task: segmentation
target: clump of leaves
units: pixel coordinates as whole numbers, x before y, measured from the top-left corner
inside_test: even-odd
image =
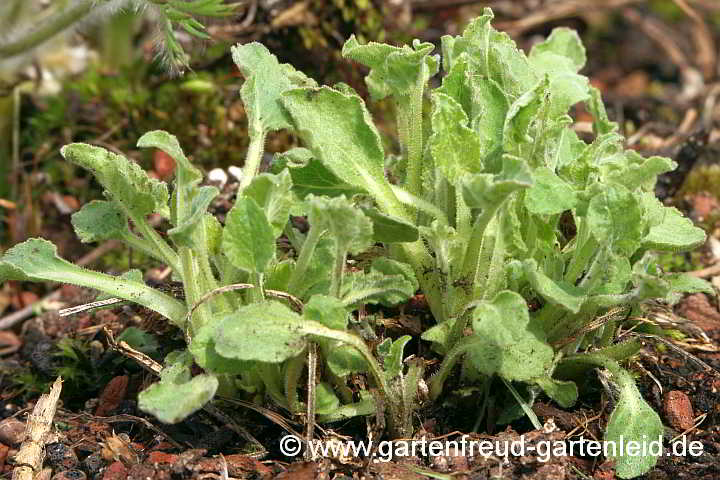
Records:
[[[421,334],[444,359],[430,382],[430,399],[438,399],[453,368],[461,361],[466,379],[501,379],[529,416],[532,410],[510,382],[521,382],[532,398],[541,390],[566,408],[578,399],[574,379],[595,367],[607,369],[620,392],[605,438],[643,441],[659,437],[663,426],[618,362],[638,352],[639,343],[612,344],[621,314],[650,298],[676,299],[679,291],[708,291],[708,284],[681,274],[661,275],[654,252],[690,250],[704,242],[705,234],[674,209],[663,206],[652,194],[656,176],[676,166],[664,157],[645,158],[624,148],[616,125],[608,119],[599,94],[580,73],[586,54],[575,32],[560,28],[525,56],[508,36],[491,28],[492,11],[487,10],[459,36],[442,38],[443,59],[431,54],[434,45],[417,41],[403,48],[348,39],[342,54],[371,68],[366,80],[373,99],[392,98],[397,106],[399,156],[386,153],[363,100],[348,85],[320,86],[255,43],[233,48],[233,58],[246,78],[240,94],[248,112],[250,144],[236,202],[222,226],[207,210],[218,189],[200,185],[201,174],[187,159],[174,136],[158,130],[141,137],[137,146],[163,149],[177,164],[173,192],[124,157],[90,145],[72,143],[61,150],[66,159],[91,171],[104,187],[107,200],[90,202],[72,218],[78,236],[86,242],[117,238],[169,265],[186,290],[184,303],[145,285],[138,271],[115,277],[82,269],[59,258],[52,243],[34,238],[7,251],[0,263],[0,278],[77,283],[146,306],[166,317],[185,332],[188,349],[169,354],[160,381],[140,394],[139,407],[167,422],[177,422],[210,401],[218,391],[265,395],[291,412],[303,411],[297,392],[307,352],[317,350],[325,368],[315,390],[315,411],[322,422],[386,411],[392,435],[410,436],[423,363],[403,355],[409,336],[385,340],[372,351],[355,331],[353,310],[371,302],[389,306],[407,300],[418,288],[426,295],[437,324]],[[273,173],[258,173],[267,134],[283,128],[295,133],[306,145],[277,155]],[[595,140],[587,144],[575,134],[568,111],[582,101],[594,117]],[[616,453],[617,476],[629,478],[649,470],[657,458]],[[386,249],[366,270],[346,272],[346,259],[380,242]],[[363,391],[354,398],[343,378],[365,371],[379,394]],[[442,84],[429,93],[433,109],[428,119],[422,115],[429,79],[443,70]],[[164,238],[146,222],[151,212],[167,218],[172,226]],[[303,235],[288,222],[289,215],[307,215],[310,229]],[[276,247],[276,239],[285,234],[297,254],[291,258]],[[205,371],[192,377],[193,362]]]

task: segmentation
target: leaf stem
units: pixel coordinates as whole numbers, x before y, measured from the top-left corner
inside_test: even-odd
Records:
[[[421,177],[422,171],[423,143],[423,101],[427,66],[423,63],[421,71],[418,76],[414,87],[409,94],[407,115],[408,129],[407,147],[408,157],[407,175],[406,184],[411,194],[421,197],[422,193]]]
[[[484,209],[475,221],[473,225],[470,241],[466,250],[463,262],[462,271],[462,275],[468,278],[475,278],[477,272],[479,256],[483,242],[484,233],[495,214],[500,206],[500,203],[489,208]]]
[[[316,247],[324,231],[316,227],[311,226],[307,236],[301,247],[295,266],[295,268],[291,275],[288,286],[288,292],[297,295],[301,285],[305,278],[306,273],[310,265],[311,260]]]
[[[130,217],[133,221],[134,225],[144,238],[145,240],[149,241],[163,259],[174,271],[179,272],[180,270],[180,262],[177,254],[170,246],[148,223],[145,218],[131,215]]]
[[[255,126],[255,133],[251,134],[251,140],[248,148],[244,165],[242,177],[238,191],[240,192],[246,188],[257,174],[262,160],[267,132],[265,129],[260,126]]]

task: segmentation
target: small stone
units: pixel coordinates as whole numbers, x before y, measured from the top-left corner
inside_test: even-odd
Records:
[[[86,480],[87,478],[86,474],[80,470],[76,470],[66,470],[58,473],[52,477],[52,480]]]
[[[148,457],[147,462],[151,464],[173,464],[177,461],[178,457],[177,455],[173,454],[166,453],[161,451],[152,451]]]
[[[105,471],[103,475],[102,480],[126,480],[128,475],[128,471],[122,462],[116,461],[109,466]]]
[[[25,423],[15,418],[8,418],[0,421],[0,443],[1,443],[10,447],[16,447],[21,444],[25,437],[25,431],[26,427]]]
[[[77,468],[79,464],[79,461],[77,456],[73,449],[62,443],[58,442],[46,444],[45,449],[48,463],[56,469],[63,470],[71,470]]]
[[[664,396],[664,411],[667,419],[671,426],[677,430],[682,432],[693,428],[694,424],[694,418],[692,406],[689,397],[682,391],[675,390],[667,392]]]
[[[93,453],[85,458],[82,462],[82,467],[83,465],[85,471],[92,476],[100,472],[104,465],[105,465],[105,461],[99,453]]]
[[[107,416],[118,408],[124,399],[126,394],[129,381],[129,377],[125,375],[114,377],[104,388],[99,398],[99,402],[95,412],[95,416]]]

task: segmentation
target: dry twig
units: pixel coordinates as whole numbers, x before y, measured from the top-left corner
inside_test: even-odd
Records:
[[[46,436],[50,431],[62,387],[62,380],[59,376],[54,383],[49,393],[41,396],[28,419],[25,439],[16,457],[16,465],[13,472],[12,480],[33,480],[35,473],[40,471],[44,461]]]

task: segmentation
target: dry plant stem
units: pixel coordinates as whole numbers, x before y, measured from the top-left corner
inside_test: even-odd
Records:
[[[48,301],[53,301],[60,298],[60,288],[42,298],[36,302],[0,319],[0,330],[9,328],[31,316],[37,307]],[[106,253],[117,248],[123,244],[116,240],[109,240],[79,259],[75,264],[79,266],[86,266],[96,261]]]
[[[663,49],[671,61],[682,71],[692,67],[685,54],[674,39],[674,36],[668,28],[659,21],[645,16],[636,10],[631,8],[627,8],[622,11],[623,18],[633,25],[637,27],[644,33],[654,42]]]
[[[507,22],[497,22],[496,27],[500,30],[505,30],[512,34],[516,35],[536,27],[545,23],[581,14],[585,14],[591,11],[604,10],[608,10],[632,4],[643,3],[645,0],[608,0],[604,2],[589,2],[586,0],[570,0],[568,1],[551,3],[544,8],[538,9],[533,13],[515,21]]]
[[[50,431],[62,388],[62,380],[59,376],[54,383],[49,393],[41,396],[28,419],[25,439],[16,457],[16,466],[13,472],[12,480],[33,480],[35,473],[41,470],[44,458],[45,437]]]
[[[694,42],[697,53],[697,62],[700,66],[703,72],[704,77],[707,81],[715,76],[717,63],[716,48],[713,35],[707,24],[699,14],[684,0],[673,0],[676,5],[689,17],[691,18],[696,28],[692,28],[692,38]]]
[[[308,346],[308,390],[307,405],[306,438],[307,446],[305,450],[305,461],[312,461],[312,449],[309,447],[313,440],[315,424],[315,394],[316,384],[317,362],[317,344],[311,341]]]

